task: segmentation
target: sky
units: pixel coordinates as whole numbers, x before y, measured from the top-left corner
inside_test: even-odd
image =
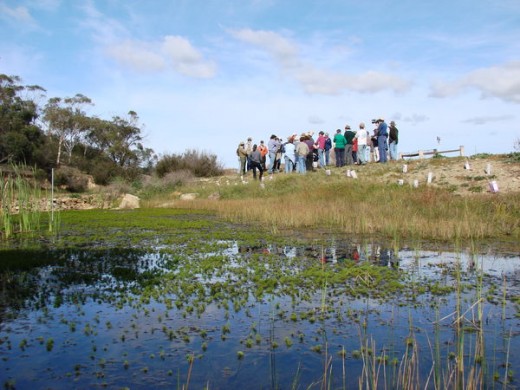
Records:
[[[355,129],[363,121],[371,131],[371,119],[382,117],[388,122],[395,121],[400,133],[399,153],[430,149],[449,150],[464,146],[466,154],[513,152],[520,133],[520,0],[146,0],[0,0],[0,73],[20,77],[24,85],[38,85],[46,89],[46,97],[71,97],[79,93],[91,98],[94,104],[87,109],[87,114],[107,119],[134,111],[139,115],[145,146],[152,148],[159,156],[191,150],[214,154],[225,167],[236,167],[236,146],[250,136],[255,143],[269,139],[272,134],[285,138],[291,134],[322,130],[331,134],[348,124]]]

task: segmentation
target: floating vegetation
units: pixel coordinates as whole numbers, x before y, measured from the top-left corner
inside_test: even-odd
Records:
[[[407,245],[399,238],[388,244],[375,238],[355,239],[328,233],[303,238],[274,236],[263,231],[234,226],[197,211],[157,210],[63,212],[62,227],[52,246],[47,240],[34,239],[30,245],[12,240],[1,248],[0,279],[5,322],[0,330],[0,368],[6,383],[16,383],[17,388],[33,387],[36,380],[46,387],[74,387],[109,386],[117,380],[119,388],[151,387],[159,381],[166,387],[227,388],[254,381],[260,387],[308,387],[319,381],[331,388],[357,388],[361,383],[401,389],[404,376],[412,372],[413,387],[423,388],[430,371],[437,388],[444,388],[449,377],[486,384],[513,381],[520,361],[509,352],[519,347],[519,338],[496,330],[514,327],[520,299],[514,272],[520,260],[513,256],[484,256],[475,251],[446,251],[438,247],[428,248],[426,243]],[[17,374],[20,367],[36,371],[39,377]],[[359,257],[352,259],[354,248]],[[456,374],[463,363],[462,374]]]

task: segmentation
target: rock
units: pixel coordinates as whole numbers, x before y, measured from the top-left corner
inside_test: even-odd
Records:
[[[199,194],[197,193],[184,193],[186,194],[181,194],[180,197],[181,200],[193,200],[197,198]]]
[[[125,194],[123,197],[121,202],[118,208],[121,209],[132,209],[139,208],[140,206],[140,200],[137,196],[129,194]]]

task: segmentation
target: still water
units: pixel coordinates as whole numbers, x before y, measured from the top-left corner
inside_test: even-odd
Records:
[[[0,252],[4,259],[15,258],[32,266],[2,269],[0,311],[0,377],[5,388],[27,389],[116,388],[268,389],[311,388],[357,389],[360,383],[373,388],[414,388],[456,388],[457,380],[465,385],[475,378],[486,387],[517,388],[520,372],[520,334],[519,302],[520,256],[512,254],[472,254],[465,250],[449,251],[390,246],[372,242],[353,242],[334,237],[301,243],[229,240],[219,240],[177,245],[158,243],[155,247],[63,249],[47,250],[16,250]],[[464,376],[457,378],[457,369],[463,366]]]

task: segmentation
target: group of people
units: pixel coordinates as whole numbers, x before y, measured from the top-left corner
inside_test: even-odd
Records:
[[[339,128],[331,139],[328,134],[321,130],[315,140],[313,132],[302,133],[299,137],[296,133],[288,137],[286,142],[273,134],[266,145],[263,140],[257,146],[250,136],[246,142],[240,142],[236,152],[239,160],[239,175],[246,175],[249,170],[253,170],[253,177],[257,179],[257,170],[259,174],[258,178],[262,180],[265,170],[270,174],[280,172],[282,159],[284,160],[284,169],[285,173],[297,172],[303,174],[318,167],[323,168],[331,165],[333,155],[336,167],[342,167],[346,165],[364,165],[371,161],[382,163],[386,163],[388,159],[397,160],[398,130],[393,120],[388,126],[382,117],[371,121],[375,126],[371,135],[365,128],[365,123],[360,123],[357,131],[352,130],[349,125],[346,125],[344,134]],[[269,157],[269,164],[266,163]]]

